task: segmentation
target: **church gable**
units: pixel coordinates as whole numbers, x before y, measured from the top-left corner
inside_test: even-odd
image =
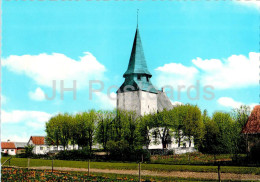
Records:
[[[167,96],[165,92],[159,91],[158,90],[157,101],[157,105],[158,111],[160,111],[165,110],[163,109],[169,110],[173,109],[174,106],[172,104],[170,100]]]

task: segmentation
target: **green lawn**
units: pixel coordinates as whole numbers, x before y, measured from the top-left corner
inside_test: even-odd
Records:
[[[212,166],[186,165],[179,165],[157,164],[142,164],[142,170],[161,171],[182,171],[205,172],[217,172],[217,168],[216,166]],[[122,169],[137,170],[138,165],[136,164],[138,163],[129,163],[107,162],[91,162],[90,166],[92,167],[90,168],[105,169]],[[221,166],[221,172],[224,173],[250,174],[260,174],[260,168],[256,167],[241,167],[225,166]],[[88,166],[88,162],[84,161],[71,161],[59,160],[55,160],[54,163],[54,167],[60,167],[83,168],[87,168]],[[30,167],[39,166],[51,166],[52,161],[50,160],[38,159],[30,159]],[[27,162],[28,160],[24,158],[14,158],[12,159],[11,160],[11,166],[27,167]],[[1,162],[3,162],[9,157],[2,157]]]
[[[178,154],[172,155],[166,155],[168,156],[160,155],[155,155],[151,156],[151,163],[162,164],[178,164],[187,165],[191,164],[200,165],[214,165],[215,161],[214,155],[210,154],[204,154],[197,152],[193,152],[195,153],[189,153],[177,155]],[[219,154],[221,155],[216,155],[216,160],[219,161],[227,163],[231,163],[232,161],[232,154]],[[239,157],[244,157],[247,155],[245,154],[239,154]]]

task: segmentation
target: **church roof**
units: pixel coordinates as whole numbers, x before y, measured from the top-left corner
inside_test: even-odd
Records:
[[[260,105],[256,105],[258,106],[255,106],[249,117],[247,122],[244,127],[242,131],[243,134],[260,134]]]
[[[150,76],[150,77],[152,76],[150,72],[148,70],[144,54],[141,40],[139,32],[138,27],[137,27],[133,44],[132,50],[128,67],[127,71],[125,72],[123,76],[125,77],[126,75],[133,74],[146,74]]]
[[[159,91],[158,90],[157,101],[157,107],[158,111],[163,111],[164,109],[169,110],[173,109],[174,106],[173,105],[170,100],[167,96],[165,92]]]
[[[144,91],[155,93],[157,93],[157,89],[149,82],[142,82],[142,81],[140,82],[136,81],[133,79],[129,80],[125,80],[125,81],[121,86],[117,92],[131,91],[141,90]]]

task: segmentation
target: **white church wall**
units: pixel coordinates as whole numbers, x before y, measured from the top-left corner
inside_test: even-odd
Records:
[[[127,91],[129,92],[118,93],[117,96],[117,108],[121,110],[131,111],[135,111],[137,115],[140,115],[141,109],[140,99],[140,95],[139,91]]]
[[[143,91],[138,91],[140,92],[141,106],[141,115],[150,114],[148,113],[153,113],[157,112],[157,94]]]
[[[178,153],[186,153],[186,148],[187,150],[187,152],[194,149],[194,141],[192,136],[191,141],[191,146],[189,146],[189,140],[187,136],[182,136],[180,143],[180,145],[179,147],[178,140],[176,137],[176,132],[175,132],[171,130],[170,131],[169,133],[171,137],[171,143],[169,144],[168,145],[167,149],[172,150],[179,149],[175,151]],[[159,130],[160,133],[163,133],[163,128],[159,127],[161,128],[154,128],[150,129],[149,134],[150,139],[150,143],[148,149],[163,149],[161,139],[159,135],[158,135],[156,139],[155,136],[153,134],[154,130]],[[188,148],[192,148],[190,149],[188,151]]]

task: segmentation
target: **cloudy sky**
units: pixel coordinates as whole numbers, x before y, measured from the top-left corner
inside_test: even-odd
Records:
[[[259,72],[259,4],[252,2],[223,2],[207,1],[203,2],[169,1],[31,1],[10,1],[2,1],[2,91],[1,95],[2,111],[2,140],[28,141],[30,135],[45,135],[44,124],[51,116],[60,112],[74,113],[91,109],[113,109],[115,105],[115,91],[123,82],[123,74],[127,68],[136,27],[136,12],[139,8],[139,27],[145,55],[150,72],[153,74],[152,81],[157,88],[166,87],[166,92],[173,102],[197,104],[202,110],[207,109],[211,115],[215,111],[230,111],[242,104],[246,104],[252,107],[259,102],[259,88],[258,84]],[[72,88],[74,83],[77,88],[75,95],[70,91],[64,91],[63,100],[61,85],[65,88]],[[53,93],[53,87],[56,87],[55,96],[51,99],[46,99],[45,94],[50,98]],[[93,92],[89,90],[104,88],[99,92]]]

